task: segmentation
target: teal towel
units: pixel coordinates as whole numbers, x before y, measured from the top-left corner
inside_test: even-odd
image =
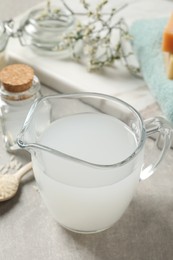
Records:
[[[161,49],[162,36],[164,28],[166,24],[168,19],[162,19],[148,20],[140,20],[135,22],[131,27],[130,31],[133,37],[134,50],[136,54],[140,64],[141,69],[144,79],[156,100],[157,100],[163,112],[168,119],[173,123],[173,80],[168,80],[165,71],[165,67],[163,53]]]

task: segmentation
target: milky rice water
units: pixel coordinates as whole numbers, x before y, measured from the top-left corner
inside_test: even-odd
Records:
[[[127,164],[125,164],[121,167],[97,167],[59,156],[56,156],[48,152],[40,151],[40,160],[33,157],[33,164],[34,170],[41,194],[47,206],[50,210],[57,221],[62,225],[70,229],[82,232],[90,232],[104,229],[114,224],[120,218],[133,196],[134,186],[137,186],[139,178],[142,157],[141,153]],[[73,115],[58,119],[51,124],[40,137],[39,143],[47,146],[69,155],[91,163],[102,165],[109,165],[118,163],[126,159],[134,152],[137,147],[137,141],[132,131],[121,121],[109,115],[92,113],[85,113]]]

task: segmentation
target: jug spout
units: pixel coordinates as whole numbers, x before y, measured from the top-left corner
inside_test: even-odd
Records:
[[[50,125],[51,121],[51,106],[49,102],[43,98],[39,98],[34,101],[34,102],[29,111],[21,131],[18,136],[17,141],[18,144],[20,148],[28,150],[33,149],[33,145],[30,144],[37,144],[41,134],[43,133],[46,128]]]

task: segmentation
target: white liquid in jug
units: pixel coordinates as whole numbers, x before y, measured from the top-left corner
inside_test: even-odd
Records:
[[[41,193],[48,207],[59,223],[71,229],[83,232],[87,232],[99,230],[109,227],[120,218],[132,198],[134,189],[138,182],[140,170],[138,166],[137,160],[133,160],[133,165],[129,163],[122,167],[107,169],[97,168],[67,159],[53,155],[44,151],[42,155],[42,160],[39,165],[38,161],[33,158],[33,163],[35,175],[40,188]],[[104,165],[113,164],[120,162],[130,156],[135,150],[137,146],[137,142],[133,133],[123,122],[111,116],[100,114],[85,113],[73,115],[58,119],[47,128],[40,139],[40,143],[69,155],[92,163]],[[126,177],[122,180],[116,182],[116,175],[121,174]]]
[[[89,162],[103,165],[110,164],[114,164],[119,162],[129,157],[133,153],[136,148],[136,140],[134,135],[130,129],[122,122],[114,117],[102,114],[97,114],[88,113],[84,114],[81,114],[65,117],[55,121],[44,133],[41,139],[41,143],[47,146],[55,149],[72,156],[85,160]]]

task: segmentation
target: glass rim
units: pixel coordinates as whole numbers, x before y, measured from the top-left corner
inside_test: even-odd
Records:
[[[62,94],[50,95],[39,98],[34,102],[29,111],[25,121],[23,125],[22,129],[17,138],[17,142],[20,148],[26,149],[37,149],[45,151],[66,159],[69,159],[78,163],[81,163],[90,166],[98,168],[113,168],[122,166],[130,161],[137,156],[137,155],[142,149],[144,145],[146,137],[146,134],[143,120],[139,112],[132,106],[126,102],[118,98],[105,94],[93,92],[76,92],[78,93],[68,94]],[[131,154],[126,158],[119,162],[114,163],[110,164],[98,164],[94,163],[81,159],[72,156],[54,149],[47,146],[36,143],[26,143],[23,141],[25,132],[27,131],[29,125],[31,120],[33,117],[37,107],[40,103],[48,99],[55,99],[55,98],[59,99],[66,98],[70,99],[89,98],[103,98],[114,102],[118,102],[119,103],[127,108],[137,116],[135,117],[139,120],[141,128],[141,134],[140,139],[137,146]]]
[[[40,30],[52,30],[56,31],[68,28],[74,24],[75,20],[75,18],[73,14],[66,10],[61,11],[59,14],[59,17],[63,16],[65,18],[62,21],[54,18],[52,15],[52,17],[47,15],[42,17],[40,16],[43,15],[45,10],[44,8],[33,9],[28,15],[28,18],[24,27],[25,29],[25,26],[32,25],[37,28],[40,28]],[[54,24],[54,26],[48,26],[48,21],[52,21]],[[61,22],[61,27],[56,28],[58,27],[55,26],[59,23],[57,22]],[[45,22],[47,22],[46,24],[42,24]],[[39,20],[39,15],[41,19]],[[58,16],[56,17],[57,19],[58,17]]]

